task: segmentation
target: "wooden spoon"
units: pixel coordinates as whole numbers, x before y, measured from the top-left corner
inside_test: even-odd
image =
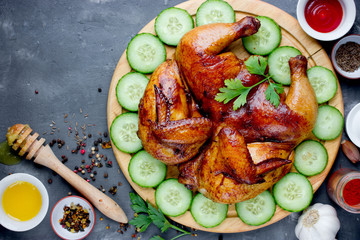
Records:
[[[45,139],[41,138],[37,141],[38,133],[31,135],[32,129],[28,126],[30,125],[16,124],[9,128],[6,136],[9,145],[15,150],[20,149],[19,155],[23,155],[27,152],[26,159],[31,160],[33,157],[35,163],[48,167],[57,173],[61,176],[84,196],[101,212],[106,216],[118,222],[124,223],[128,222],[127,216],[121,208],[116,202],[93,186],[64,165],[54,154],[49,145],[43,146]]]

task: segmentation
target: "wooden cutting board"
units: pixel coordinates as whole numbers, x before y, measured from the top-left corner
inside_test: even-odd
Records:
[[[318,42],[310,37],[303,31],[295,18],[278,8],[265,2],[254,0],[228,0],[227,2],[233,7],[236,13],[236,19],[238,20],[245,16],[256,16],[260,15],[272,18],[279,24],[282,30],[282,38],[281,45],[288,45],[293,46],[300,50],[304,56],[308,57],[309,62],[308,67],[319,65],[328,68],[334,72],[331,62],[325,51]],[[265,224],[257,227],[246,225],[238,218],[235,210],[234,205],[230,205],[227,217],[223,223],[214,228],[204,228],[197,224],[193,219],[189,211],[183,215],[172,219],[180,224],[197,229],[212,232],[230,233],[237,232],[243,232],[258,229],[276,222],[291,214],[277,206],[276,212],[273,218]],[[107,110],[108,126],[110,128],[112,122],[115,117],[122,113],[122,109],[117,101],[115,91],[116,86],[120,78],[131,70],[126,59],[126,53],[124,52],[117,65],[110,85]],[[154,190],[140,187],[131,180],[128,171],[128,166],[131,156],[120,151],[113,145],[113,150],[118,163],[127,179],[136,192],[145,200],[155,204],[154,197]],[[323,142],[329,154],[328,164],[325,170],[321,174],[309,178],[313,186],[314,192],[318,189],[325,179],[331,168],[335,160],[340,145],[341,135],[337,139]],[[191,0],[178,5],[177,7],[185,9],[194,17],[197,9],[203,1],[195,0]],[[343,100],[339,82],[339,87],[335,96],[328,104],[339,109],[344,114]],[[250,55],[244,49],[240,41],[237,41],[228,48],[240,58],[244,58]],[[139,32],[149,32],[155,34],[154,29],[155,18]],[[177,169],[171,166],[168,170],[168,177],[177,177]],[[175,48],[171,47],[166,47],[167,51],[167,57],[172,58]]]

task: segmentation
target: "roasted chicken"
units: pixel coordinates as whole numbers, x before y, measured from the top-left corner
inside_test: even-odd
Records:
[[[224,203],[234,203],[252,198],[270,187],[290,170],[292,161],[291,153],[294,147],[309,136],[315,124],[317,113],[317,104],[314,92],[306,76],[307,62],[306,57],[300,56],[289,59],[292,83],[287,94],[280,94],[280,103],[277,108],[264,97],[269,82],[264,82],[252,89],[247,98],[247,103],[237,111],[233,110],[233,100],[226,104],[215,100],[216,95],[226,79],[239,78],[245,86],[250,86],[262,80],[262,76],[250,74],[245,67],[244,60],[238,59],[234,53],[222,51],[237,39],[256,33],[261,23],[254,17],[246,17],[235,23],[231,24],[218,23],[200,26],[185,34],[176,48],[175,59],[166,61],[157,68],[151,78],[139,107],[139,136],[146,151],[167,164],[179,164],[179,181],[191,189],[199,191],[214,201]]]

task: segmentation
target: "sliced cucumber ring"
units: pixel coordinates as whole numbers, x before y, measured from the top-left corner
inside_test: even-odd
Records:
[[[275,49],[275,50],[271,52],[268,58],[269,74],[273,80],[284,85],[290,85],[291,83],[291,77],[290,72],[289,59],[298,55],[301,55],[301,52],[297,49],[293,47],[289,46],[282,46]]]
[[[327,164],[328,160],[328,154],[326,149],[320,142],[312,140],[306,140],[297,146],[295,150],[295,156],[294,165],[297,171],[302,174],[306,176],[313,176],[318,174],[322,172],[325,168]]]
[[[338,87],[337,83],[337,79],[332,71],[324,67],[320,66],[314,66],[307,71],[308,78],[315,92],[316,98],[318,103],[321,104],[326,102],[333,98],[335,95]]]
[[[142,150],[135,154],[131,159],[128,167],[128,171],[131,178],[135,183],[142,187],[155,187],[161,183],[165,179],[166,175],[167,168],[166,164],[165,164],[151,156],[151,155],[144,150]]]
[[[165,61],[166,57],[166,50],[164,44],[157,37],[152,34],[148,33],[140,33],[133,38],[128,45],[126,53],[128,62],[131,67],[136,71],[146,74],[151,73],[163,62]]]
[[[203,3],[200,6],[197,11],[196,16],[196,25],[199,26],[212,23],[231,23],[235,22],[235,13],[231,5],[226,2],[222,0],[208,0]]]
[[[206,228],[211,228],[217,226],[223,222],[227,215],[228,209],[228,205],[214,202],[211,200],[207,198],[200,193],[199,193],[194,197],[190,210],[192,215],[195,221],[200,225]]]
[[[318,138],[321,140],[332,140],[338,137],[342,133],[344,122],[344,118],[340,111],[336,108],[332,106],[327,105],[323,105],[318,108],[318,113],[316,122],[313,130],[313,134]]]
[[[126,109],[130,111],[138,111],[138,107],[140,100],[143,96],[146,87],[149,81],[149,79],[144,75],[140,73],[135,72],[131,72],[126,74],[119,80],[115,90],[117,99],[120,105]]]
[[[274,185],[273,191],[275,202],[283,209],[287,211],[294,212],[298,212],[303,210],[308,207],[312,200],[313,196],[313,189],[311,184],[308,179],[304,176],[298,173],[291,172],[286,175]]]
[[[159,185],[155,192],[155,200],[158,207],[165,215],[173,217],[181,215],[185,213],[189,208],[191,204],[192,200],[192,192],[183,185],[184,184],[179,183],[177,179],[167,179]]]
[[[254,198],[241,202],[235,204],[236,211],[240,219],[245,223],[249,225],[258,226],[263,224],[267,222],[272,218],[275,213],[276,207],[275,201],[272,195],[269,191],[265,191],[258,195]]]
[[[117,148],[121,151],[127,153],[134,153],[142,149],[142,144],[141,140],[137,137],[138,125],[138,113],[132,113],[128,112],[120,115],[115,118],[112,123],[110,127],[110,136],[112,141]]]
[[[155,21],[155,31],[161,41],[168,45],[177,46],[180,40],[184,34],[191,30],[194,26],[193,18],[191,16],[186,10],[174,7],[172,7],[162,11],[157,17]]]
[[[260,22],[260,27],[258,32],[248,37],[242,38],[243,45],[248,52],[255,55],[267,55],[273,51],[274,49],[278,47],[281,41],[282,36],[281,35],[281,30],[278,24],[272,19],[268,17],[264,16],[258,16],[257,18]]]

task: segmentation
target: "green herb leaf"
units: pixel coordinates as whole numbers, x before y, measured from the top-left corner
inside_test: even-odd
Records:
[[[144,232],[148,227],[152,221],[150,217],[146,215],[142,214],[140,214],[136,216],[136,217],[129,221],[130,224],[135,226],[135,227],[140,229],[140,232]]]
[[[245,65],[248,71],[252,74],[263,75],[263,76],[265,75],[265,71],[267,66],[267,59],[261,56],[252,55],[245,61]]]
[[[175,226],[170,223],[166,218],[160,209],[159,210],[154,207],[148,202],[145,203],[143,199],[138,195],[134,193],[130,193],[129,195],[132,203],[131,207],[137,214],[133,219],[128,222],[138,228],[139,228],[141,232],[145,231],[152,222],[156,226],[163,232],[167,231],[170,227],[178,231],[182,232],[182,234],[178,235],[173,238],[174,239],[187,235],[191,234],[191,233]],[[153,240],[165,240],[159,236],[155,236],[150,239]]]
[[[157,235],[155,236],[154,236],[148,240],[166,240],[164,239],[158,235]]]
[[[256,86],[270,79],[271,76],[266,75],[265,73],[267,65],[267,59],[261,56],[252,55],[245,61],[245,65],[250,74],[254,74],[261,75],[265,77],[264,79],[253,85],[246,88],[239,79],[227,79],[224,81],[225,87],[219,89],[219,93],[215,96],[215,100],[219,102],[223,102],[226,104],[233,99],[237,97],[233,104],[233,110],[235,111],[246,104],[248,95],[251,89]],[[277,108],[280,103],[280,98],[279,94],[283,93],[284,90],[281,84],[277,84],[269,81],[269,85],[265,93],[266,95],[266,99]]]
[[[236,110],[245,104],[247,96],[251,89],[251,87],[244,87],[240,79],[228,79],[224,82],[226,87],[222,88],[219,89],[220,92],[215,96],[215,100],[219,102],[224,102],[225,104],[227,103],[236,97],[238,97],[236,101],[235,101],[233,105],[233,109]]]
[[[279,94],[283,93],[284,91],[283,87],[279,84],[269,81],[269,85],[266,91],[265,90],[266,99],[272,103],[275,107],[276,109],[280,103],[280,99]]]
[[[247,100],[247,96],[251,89],[252,88],[246,88],[248,89],[244,89],[236,100],[234,101],[233,106],[233,110],[235,111],[241,107],[246,104]]]
[[[132,203],[131,208],[132,208],[134,212],[139,213],[147,213],[147,208],[146,204],[142,198],[138,195],[134,193],[129,193],[130,198]]]
[[[165,217],[160,209],[158,210],[155,208],[149,203],[148,204],[148,210],[149,216],[154,224],[155,225],[162,230],[160,231],[163,232],[167,231],[170,226],[171,228],[171,225]]]

